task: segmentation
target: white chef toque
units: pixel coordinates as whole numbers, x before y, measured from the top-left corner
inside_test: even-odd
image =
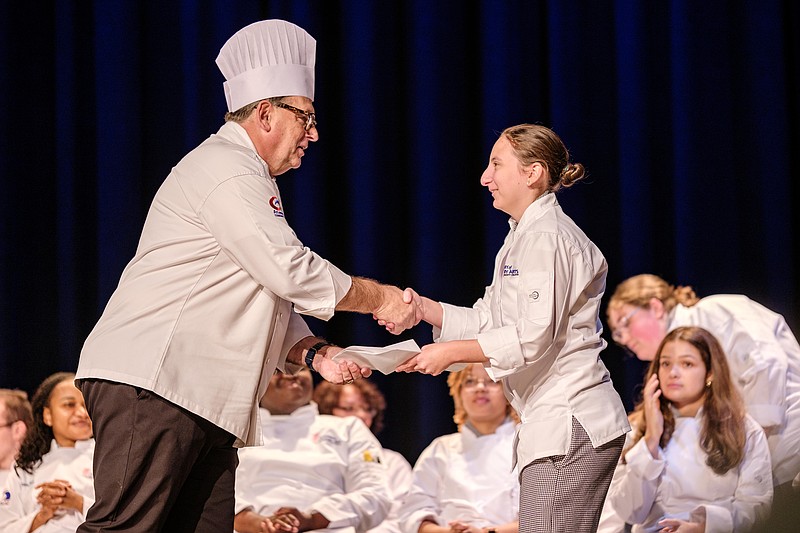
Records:
[[[229,111],[233,112],[248,104],[267,98],[282,96],[304,96],[314,100],[314,74],[316,42],[305,30],[294,24],[281,20],[274,19],[261,21],[248,25],[237,32],[222,46],[216,62],[225,79],[224,90]]]

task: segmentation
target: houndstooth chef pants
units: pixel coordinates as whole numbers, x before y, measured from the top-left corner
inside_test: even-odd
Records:
[[[519,533],[592,533],[596,531],[606,495],[625,440],[623,435],[595,449],[581,424],[573,416],[571,442],[567,455],[554,456],[538,459],[525,466],[521,475]]]

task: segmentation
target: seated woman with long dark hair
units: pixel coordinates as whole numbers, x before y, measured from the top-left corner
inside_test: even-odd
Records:
[[[768,513],[773,493],[769,449],[763,429],[746,413],[744,403],[731,377],[724,351],[715,337],[705,329],[694,327],[680,327],[668,333],[660,345],[646,375],[642,398],[631,416],[633,430],[609,492],[610,503],[623,520],[633,525],[633,532],[648,531],[713,532],[747,531]]]
[[[75,531],[83,521],[86,512],[94,501],[92,466],[94,444],[91,421],[86,411],[82,394],[74,385],[74,374],[61,372],[51,375],[42,382],[32,398],[33,422],[20,449],[16,462],[7,479],[3,491],[3,500],[0,506],[0,530],[4,533],[41,533]]]

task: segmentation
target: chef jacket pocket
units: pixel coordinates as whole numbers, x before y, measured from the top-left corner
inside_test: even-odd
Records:
[[[553,272],[543,271],[537,272],[528,272],[521,275],[518,297],[518,304],[520,313],[520,317],[543,325],[549,323],[552,314],[553,286]]]

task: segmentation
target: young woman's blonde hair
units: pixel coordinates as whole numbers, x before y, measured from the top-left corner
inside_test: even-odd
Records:
[[[743,459],[746,436],[745,425],[745,406],[742,398],[732,379],[724,350],[714,335],[701,327],[679,327],[669,332],[660,344],[655,357],[648,368],[644,381],[646,383],[653,374],[657,375],[662,351],[669,342],[684,341],[697,348],[705,365],[707,379],[702,410],[701,448],[707,453],[706,464],[717,474],[722,475],[739,465]],[[675,419],[670,402],[662,395],[660,399],[660,408],[664,418],[664,428],[659,445],[664,449],[669,442],[675,429]],[[633,430],[631,446],[643,437],[646,429],[646,416],[644,411],[643,402],[639,402],[630,417]],[[630,448],[629,446],[623,453],[623,457]]]
[[[501,133],[509,142],[516,158],[524,168],[538,161],[547,169],[549,177],[547,191],[557,192],[561,187],[569,187],[586,176],[585,170],[582,164],[570,162],[570,154],[560,137],[552,130],[544,126],[535,124],[521,124],[507,128]]]
[[[674,287],[658,276],[651,274],[641,274],[629,278],[618,285],[608,303],[607,312],[613,309],[617,309],[626,304],[648,309],[651,298],[656,298],[662,302],[667,314],[679,303],[687,307],[694,306],[699,300],[691,286],[682,286]]]
[[[465,368],[459,371],[450,373],[447,380],[449,386],[449,390],[454,402],[455,409],[453,418],[460,432],[464,423],[468,421],[468,417],[463,405],[460,395],[465,381],[471,375],[473,366],[472,363]],[[506,415],[512,418],[516,423],[520,422],[519,416],[506,399]]]

